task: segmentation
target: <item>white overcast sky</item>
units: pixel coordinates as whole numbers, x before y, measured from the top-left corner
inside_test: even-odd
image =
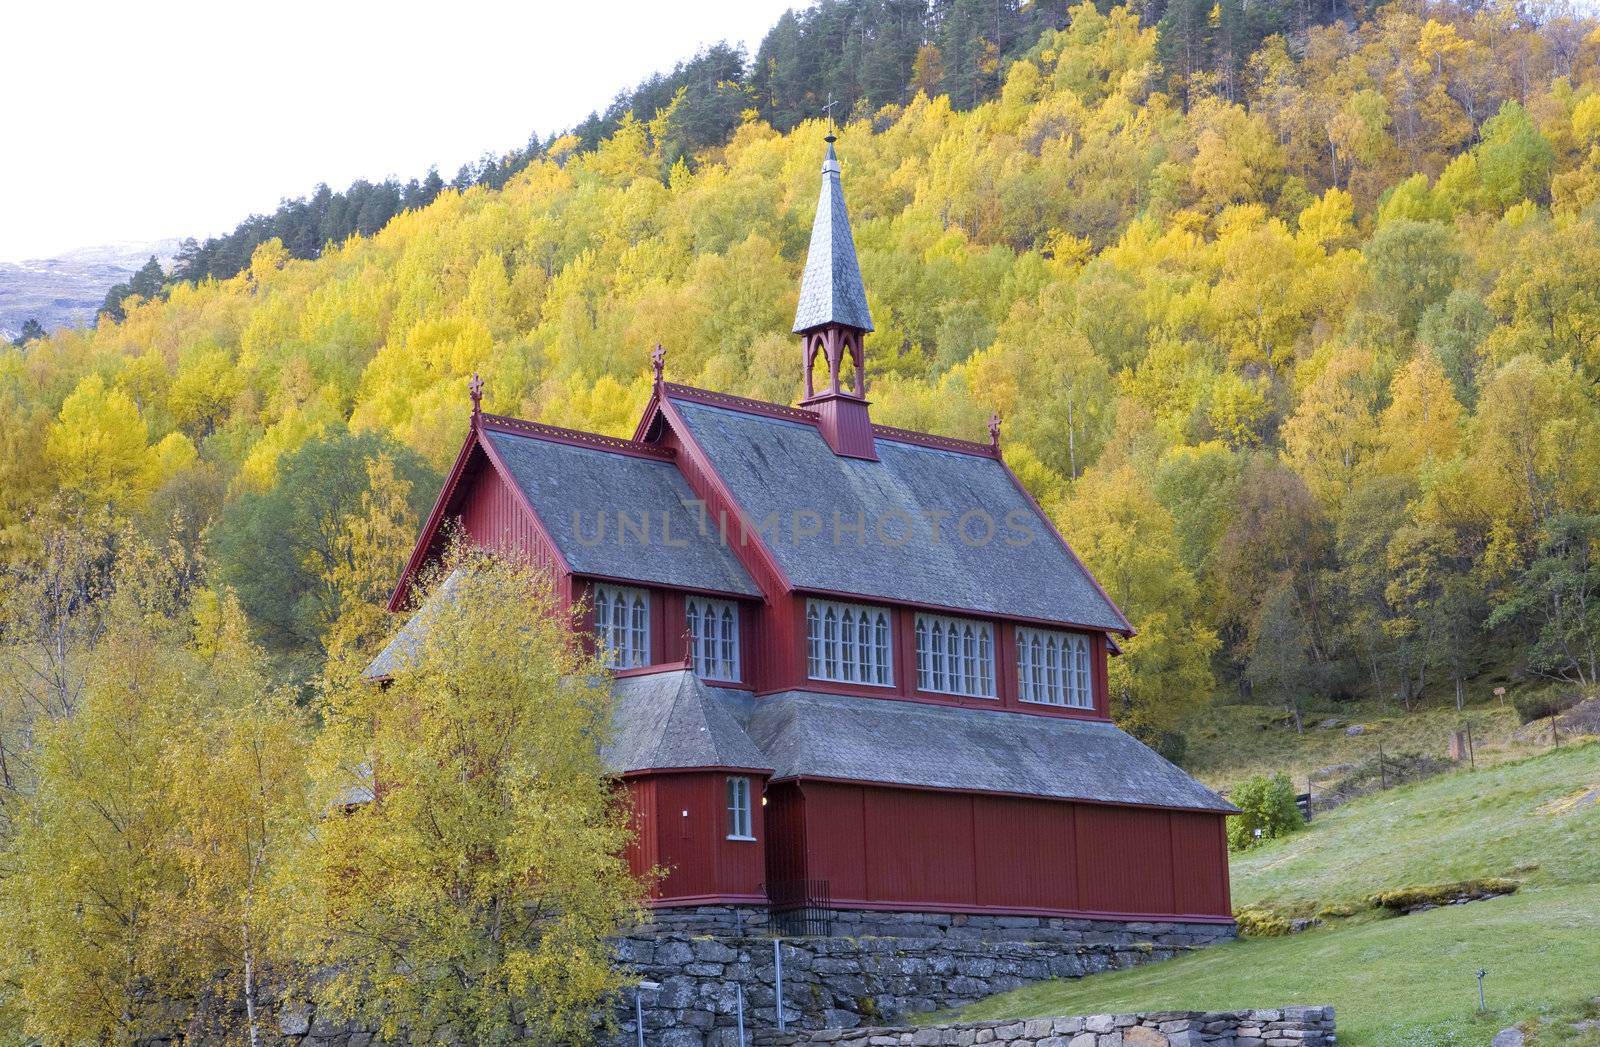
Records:
[[[356,178],[419,177],[433,164],[447,180],[466,161],[569,127],[651,72],[667,70],[701,46],[725,39],[754,50],[764,32],[786,8],[806,6],[805,0],[730,0],[489,3],[485,0],[415,3],[404,0],[212,0],[208,2],[0,0],[0,262],[51,256],[80,246],[223,233],[249,214],[271,211],[281,198],[306,194],[320,181],[341,189]]]

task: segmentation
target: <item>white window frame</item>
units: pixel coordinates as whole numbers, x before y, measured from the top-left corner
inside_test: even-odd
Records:
[[[1091,645],[1087,634],[1018,626],[1016,633],[1016,657],[1019,700],[1023,702],[1083,710],[1095,709]]]
[[[917,613],[915,624],[915,644],[917,659],[917,686],[920,691],[989,699],[996,697],[994,662],[994,632],[992,623],[982,620]]]
[[[736,682],[741,679],[739,640],[740,627],[739,606],[734,601],[710,599],[692,595],[686,602],[687,640],[692,668],[703,679]]]
[[[756,838],[753,832],[752,795],[751,779],[746,776],[731,776],[726,779],[728,827],[727,839],[741,841],[754,841]]]
[[[595,631],[601,654],[609,668],[624,669],[643,667],[651,664],[650,637],[650,593],[645,589],[597,583],[593,590]]]
[[[834,682],[894,686],[893,645],[893,616],[889,608],[831,601],[808,599],[806,609],[807,653],[807,674],[810,679]]]

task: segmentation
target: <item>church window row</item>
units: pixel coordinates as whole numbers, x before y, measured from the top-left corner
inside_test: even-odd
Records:
[[[649,636],[649,595],[642,589],[597,584],[594,590],[594,609],[596,633],[606,666],[621,669],[641,667],[651,664]]]
[[[833,601],[807,600],[807,676],[818,681],[894,686],[892,618],[888,609]],[[915,616],[916,688],[922,692],[992,699],[998,695],[994,624],[987,621],[919,613]],[[1093,675],[1089,639],[1084,634],[1020,626],[1014,631],[1018,697],[1021,702],[1075,709],[1094,709]],[[596,635],[608,667],[623,669],[650,666],[650,595],[644,589],[598,584],[594,590]],[[739,607],[732,601],[693,597],[686,602],[686,634],[690,665],[703,679],[734,682],[741,679]]]
[[[705,680],[736,681],[740,680],[738,607],[732,602],[695,597],[688,601],[686,610],[691,663],[695,672]]]
[[[889,611],[883,608],[865,607],[828,601],[810,600],[807,605],[807,652],[808,674],[812,679],[889,686],[894,684]]]
[[[917,614],[915,632],[919,690],[973,697],[993,698],[996,693],[995,688],[992,625],[988,622],[923,614]]]
[[[1032,628],[1018,628],[1016,634],[1019,698],[1025,702],[1092,710],[1094,704],[1088,640],[1084,635]]]

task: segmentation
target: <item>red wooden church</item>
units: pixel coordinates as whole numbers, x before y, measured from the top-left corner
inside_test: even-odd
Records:
[[[473,542],[547,567],[564,602],[580,607],[615,671],[616,727],[605,757],[636,803],[638,869],[667,868],[653,900],[661,908],[764,906],[804,882],[839,910],[1231,923],[1224,825],[1229,805],[1109,721],[1106,660],[1132,628],[1003,462],[997,422],[987,445],[873,425],[866,396],[863,337],[872,327],[830,137],[795,325],[806,392],[797,407],[760,402],[665,382],[657,350],[654,392],[632,439],[622,440],[477,412],[469,433],[392,601],[400,609],[416,571],[439,550],[441,525],[455,519]],[[403,659],[404,631],[369,671],[382,677]],[[812,381],[820,357],[827,384]]]

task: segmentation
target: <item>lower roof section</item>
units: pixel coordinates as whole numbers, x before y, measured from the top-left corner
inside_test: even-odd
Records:
[[[791,690],[757,699],[749,709],[745,731],[774,768],[773,780],[810,777],[932,789],[986,792],[1057,799],[1232,813],[1236,808],[1112,723]]]
[[[612,774],[624,775],[646,770],[734,769],[764,772],[772,770],[769,760],[753,743],[728,706],[708,689],[693,672],[678,670],[620,677],[611,684],[614,700],[611,737],[602,750],[603,761]]]

